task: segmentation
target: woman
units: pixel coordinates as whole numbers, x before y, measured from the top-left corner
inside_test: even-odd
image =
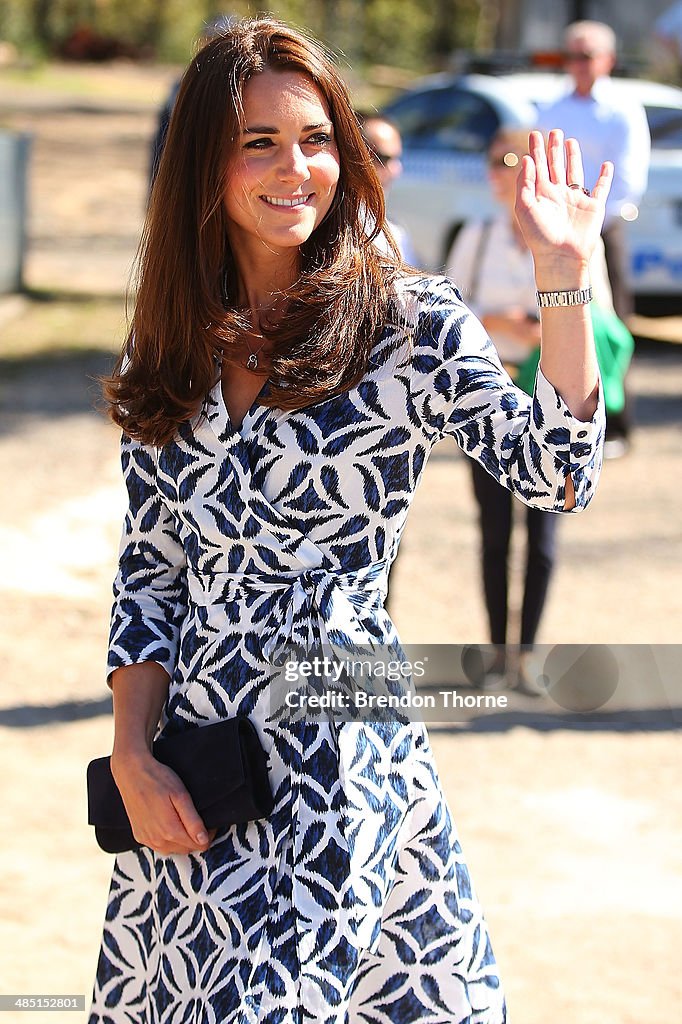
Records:
[[[528,131],[521,129],[501,129],[491,140],[487,154],[490,186],[500,208],[494,219],[470,221],[460,231],[447,258],[446,270],[490,335],[505,366],[510,369],[525,363],[531,353],[540,346],[541,334],[535,291],[533,259],[515,214],[517,174],[528,148]],[[510,669],[508,651],[508,562],[511,543],[514,504],[511,492],[490,475],[479,462],[470,461],[474,495],[479,512],[483,590],[493,650],[486,660],[485,673],[475,680],[481,686],[493,689],[503,686]],[[526,549],[520,627],[520,648],[515,687],[528,696],[540,696],[543,691],[536,685],[531,667],[532,653],[554,567],[557,517],[542,508],[525,507]],[[590,276],[595,302],[605,309],[613,308],[602,243],[598,240],[590,264]]]
[[[124,355],[107,388],[115,421],[124,427],[123,464],[130,498],[115,593],[109,662],[116,720],[112,768],[142,850],[117,857],[91,1016],[91,1021],[315,1022],[431,1020],[501,1022],[506,1012],[486,929],[439,785],[423,726],[398,723],[282,721],[270,717],[269,694],[283,651],[395,640],[383,603],[385,575],[430,446],[447,432],[509,484],[547,507],[572,509],[588,502],[598,470],[602,417],[585,308],[548,309],[546,347],[535,413],[500,368],[492,346],[446,279],[410,278],[375,248],[365,226],[384,227],[383,195],[338,73],[320,46],[280,24],[257,20],[241,22],[199,52],[183,78],[151,200],[134,321]],[[270,817],[209,835],[181,782],[149,753],[158,722],[168,734],[237,713],[248,713],[267,751],[275,806]],[[523,170],[519,195],[543,290],[586,286],[586,255],[597,237],[610,172],[606,168],[591,198],[566,188],[562,139],[556,135],[547,158],[539,135]],[[567,145],[570,181],[580,181],[580,155]]]

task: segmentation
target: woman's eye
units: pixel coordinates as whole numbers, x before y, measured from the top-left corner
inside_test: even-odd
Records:
[[[250,151],[260,151],[269,149],[275,146],[275,141],[269,137],[260,137],[262,138],[252,139],[245,143],[244,149]],[[303,145],[319,147],[323,147],[332,143],[332,136],[327,132],[317,132],[304,140]]]
[[[310,137],[305,141],[309,144],[322,146],[330,144],[332,140],[332,138],[330,134],[326,132],[319,132]]]

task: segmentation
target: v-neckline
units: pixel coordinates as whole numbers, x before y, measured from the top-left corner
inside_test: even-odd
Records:
[[[235,425],[230,417],[222,390],[222,378],[219,376],[209,395],[208,419],[220,441],[224,441],[235,435],[245,441],[251,426],[251,421],[258,410],[265,410],[268,408],[259,405],[259,399],[268,391],[269,379],[265,379],[261,388],[250,406],[246,411],[239,425]]]

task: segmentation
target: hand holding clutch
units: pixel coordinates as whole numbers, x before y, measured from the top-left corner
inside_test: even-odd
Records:
[[[186,787],[207,829],[218,829],[267,816],[271,811],[274,803],[267,771],[267,759],[254,726],[245,716],[238,716],[200,728],[192,728],[168,737],[162,737],[154,743],[153,752],[155,758],[176,772]],[[138,849],[141,845],[135,840],[124,804],[111,772],[109,756],[90,761],[87,772],[88,804],[88,822],[94,826],[97,842],[105,852],[118,853]]]

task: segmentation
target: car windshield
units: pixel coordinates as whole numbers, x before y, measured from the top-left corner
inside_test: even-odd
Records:
[[[651,135],[652,147],[658,149],[682,149],[682,109],[678,108],[658,107],[645,107]]]
[[[476,153],[484,152],[499,123],[499,118],[490,103],[478,94],[456,88],[437,89],[405,96],[387,108],[387,112],[397,125],[401,133],[404,147],[408,150],[418,148]]]
[[[402,135],[404,147],[408,151],[412,149],[464,153],[483,153],[498,127],[505,117],[488,99],[476,91],[457,85],[410,92],[387,106],[387,113],[395,122]],[[644,103],[653,147],[660,150],[682,149],[682,106],[670,106]],[[537,106],[540,99],[535,95],[527,99]]]

